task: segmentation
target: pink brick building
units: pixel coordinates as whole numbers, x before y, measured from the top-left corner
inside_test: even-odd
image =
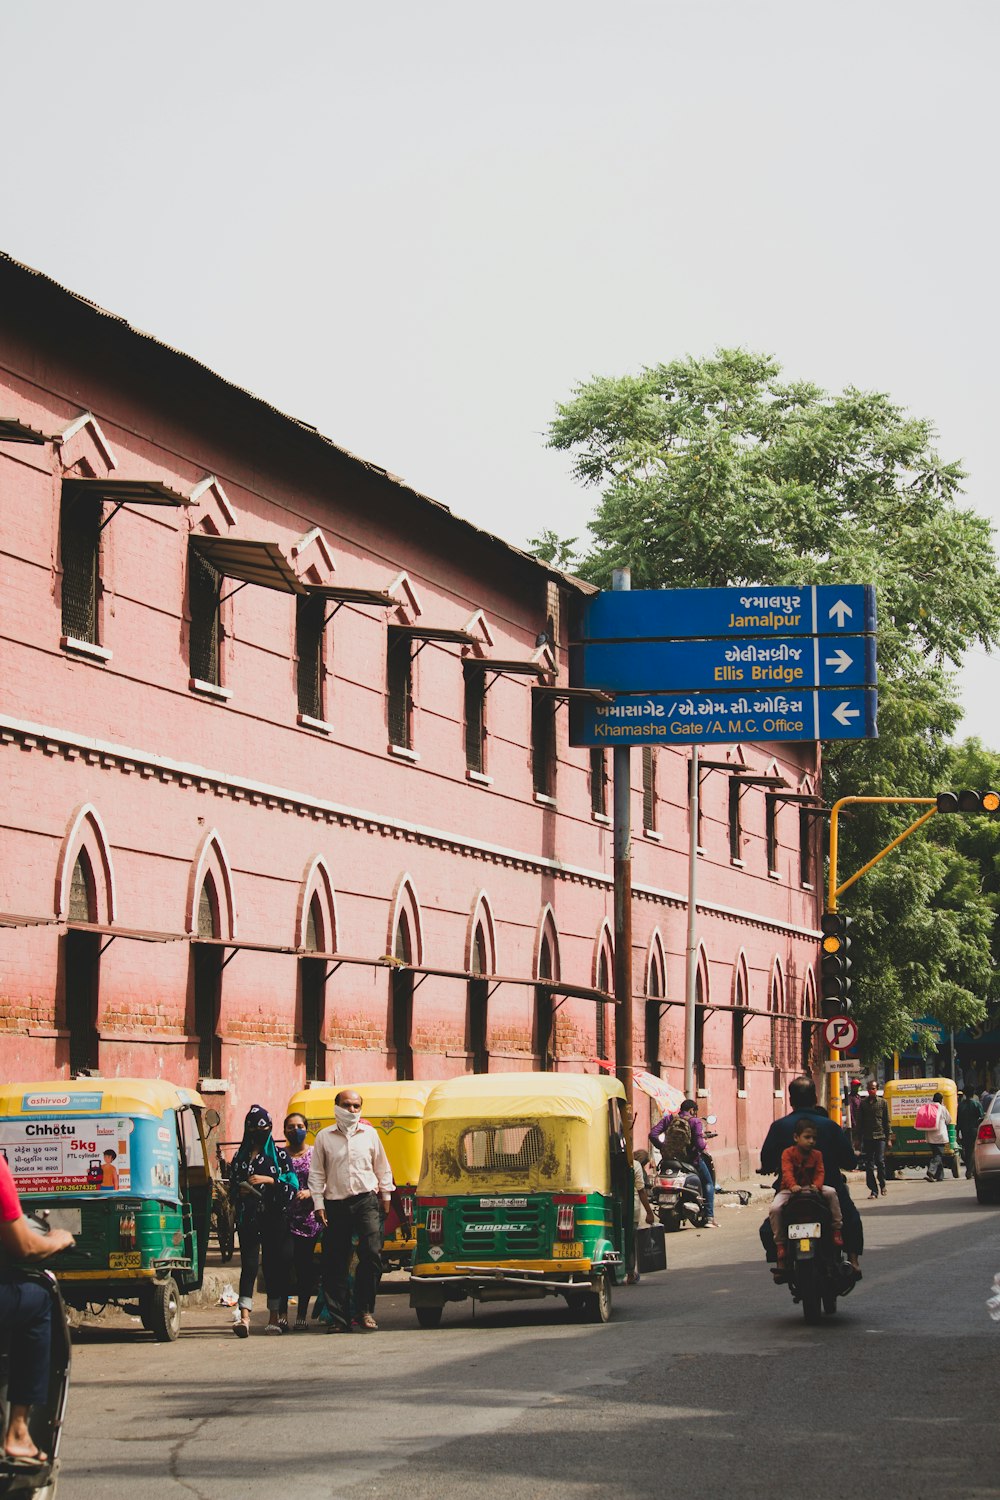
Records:
[[[99,1073],[158,1075],[201,1087],[221,1110],[229,1137],[256,1099],[278,1112],[306,1079],[438,1078],[473,1069],[592,1069],[614,1053],[612,892],[610,757],[567,746],[567,618],[581,585],[521,553],[213,373],[17,263],[0,257],[0,521],[3,616],[0,656],[0,1064],[8,1079]],[[774,1094],[808,1060],[815,999],[818,747],[746,745],[705,756],[699,883],[698,1083],[720,1122],[719,1169],[746,1166],[781,1102]],[[669,748],[634,754],[633,1014],[636,1064],[682,1083],[688,756]],[[637,1139],[649,1125],[640,1097]]]

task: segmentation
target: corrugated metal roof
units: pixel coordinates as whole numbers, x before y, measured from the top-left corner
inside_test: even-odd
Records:
[[[231,537],[191,535],[190,546],[223,575],[247,583],[288,593],[305,594],[306,589],[274,543]]]
[[[592,586],[570,574],[561,571],[497,536],[456,515],[444,504],[422,493],[383,467],[362,458],[332,441],[311,424],[289,415],[249,390],[230,381],[194,358],[131,324],[125,319],[62,285],[44,273],[17,260],[7,252],[0,251],[0,271],[7,267],[20,275],[33,278],[54,292],[93,313],[96,317],[116,324],[137,339],[150,345],[156,350],[207,374],[222,387],[245,397],[248,401],[265,410],[304,435],[410,495],[416,500],[482,540],[530,563],[546,576],[558,580],[581,594],[597,592]]]

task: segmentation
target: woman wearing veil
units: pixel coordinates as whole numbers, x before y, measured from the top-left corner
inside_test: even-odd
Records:
[[[287,1331],[286,1309],[291,1277],[292,1247],[286,1212],[300,1185],[287,1151],[274,1143],[271,1117],[262,1106],[253,1105],[246,1115],[242,1142],[230,1166],[229,1189],[234,1196],[241,1257],[238,1309],[234,1323],[234,1333],[243,1339],[250,1335],[250,1312],[259,1263],[262,1258],[269,1319],[265,1332],[282,1333]]]

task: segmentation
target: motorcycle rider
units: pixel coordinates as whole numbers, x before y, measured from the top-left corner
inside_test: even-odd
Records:
[[[663,1152],[665,1138],[674,1119],[679,1118],[685,1122],[690,1135],[690,1145],[685,1154],[702,1182],[706,1207],[706,1227],[719,1228],[714,1216],[715,1194],[714,1177],[706,1157],[707,1145],[703,1124],[698,1116],[696,1100],[684,1099],[675,1115],[670,1113],[665,1114],[649,1133],[649,1139],[659,1154]]]
[[[797,1121],[808,1118],[816,1127],[816,1146],[823,1158],[825,1183],[836,1190],[842,1211],[844,1247],[857,1280],[862,1278],[858,1260],[863,1251],[863,1229],[861,1217],[852,1199],[842,1170],[856,1167],[856,1158],[848,1134],[831,1120],[826,1110],[818,1105],[815,1083],[811,1077],[802,1074],[789,1083],[790,1112],[772,1124],[761,1149],[761,1171],[767,1173],[780,1173],[782,1152],[794,1143],[794,1128]],[[762,1234],[765,1244],[772,1239],[769,1220],[765,1220]]]

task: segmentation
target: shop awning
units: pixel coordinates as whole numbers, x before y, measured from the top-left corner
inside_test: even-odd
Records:
[[[241,585],[251,584],[287,593],[304,594],[308,591],[274,543],[234,537],[221,537],[197,535],[190,538],[190,547],[224,577],[240,580]]]

